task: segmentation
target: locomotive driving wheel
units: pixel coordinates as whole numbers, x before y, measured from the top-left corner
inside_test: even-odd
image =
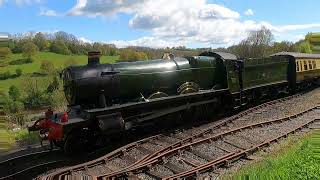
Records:
[[[68,135],[64,143],[63,149],[66,154],[76,154],[84,152],[89,147],[90,147],[88,134],[81,131],[75,131],[77,132],[73,132]]]
[[[199,85],[193,82],[187,82],[183,84],[177,89],[177,92],[180,94],[185,94],[198,92],[200,89]]]
[[[161,92],[155,92],[157,93],[152,93],[154,94],[150,95],[148,99],[150,100],[151,99],[162,98],[163,97],[167,97],[169,96],[165,93]]]

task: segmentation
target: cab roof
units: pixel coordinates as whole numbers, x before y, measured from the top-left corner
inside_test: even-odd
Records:
[[[224,52],[220,52],[204,51],[206,52],[202,52],[199,56],[210,56],[218,58],[224,60],[236,60],[238,59],[236,55],[229,53]]]

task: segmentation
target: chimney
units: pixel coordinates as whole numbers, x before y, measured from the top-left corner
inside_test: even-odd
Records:
[[[92,51],[88,52],[88,65],[96,65],[100,64],[100,59],[101,53],[98,51]]]

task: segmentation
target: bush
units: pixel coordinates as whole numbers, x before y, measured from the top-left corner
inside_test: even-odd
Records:
[[[28,58],[26,59],[31,59],[38,51],[38,47],[32,42],[25,42],[27,43],[23,44],[22,49],[22,53],[23,57]]]
[[[138,52],[131,49],[125,49],[120,52],[120,56],[119,61],[134,61],[143,60],[147,60],[148,58],[147,54],[143,52]]]
[[[19,67],[17,70],[16,68],[16,74],[18,77],[22,75],[22,71]]]
[[[26,129],[22,129],[14,132],[15,139],[21,147],[22,146],[31,145],[39,142],[39,134],[36,132],[28,132],[28,130]]]
[[[14,101],[14,100],[10,98],[6,98],[3,108],[4,112],[7,114],[15,113],[20,112],[24,110],[24,106],[22,102],[18,101]]]
[[[30,78],[26,78],[24,86],[25,87],[24,91],[26,95],[26,96],[23,101],[26,108],[35,108],[45,106],[49,104],[49,98],[47,94],[45,92],[45,87],[46,89],[48,79],[46,79],[43,81],[39,82],[38,80]]]
[[[11,75],[10,71],[7,71],[1,74],[0,75],[0,80],[4,80],[8,79],[12,77],[12,73]]]
[[[57,90],[53,92],[50,97],[50,106],[54,108],[55,110],[60,111],[65,111],[66,108],[68,103],[67,102],[63,91]]]
[[[43,61],[42,62],[40,68],[41,73],[46,74],[53,74],[55,72],[55,68],[53,63],[50,61],[45,60]]]
[[[23,64],[32,63],[33,61],[31,57],[31,61],[28,57],[27,59],[22,59],[14,60],[9,62],[10,65],[19,65]]]
[[[32,57],[30,57],[26,59],[26,63],[33,63],[34,62],[34,58]]]
[[[6,71],[6,72],[0,74],[0,80],[6,80],[11,78],[15,78],[21,76],[22,74],[22,70],[20,69],[16,69],[16,74],[12,74],[10,71]]]
[[[59,81],[57,77],[58,76],[54,76],[53,80],[49,85],[47,88],[47,93],[52,93],[57,90],[59,89]]]
[[[9,96],[13,101],[17,101],[18,100],[20,96],[20,92],[18,88],[16,86],[12,85],[13,86],[10,86],[8,94],[9,94]]]

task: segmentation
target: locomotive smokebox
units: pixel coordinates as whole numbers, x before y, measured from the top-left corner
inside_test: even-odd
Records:
[[[101,53],[98,51],[92,51],[88,52],[88,65],[99,65],[100,63],[100,59]]]

